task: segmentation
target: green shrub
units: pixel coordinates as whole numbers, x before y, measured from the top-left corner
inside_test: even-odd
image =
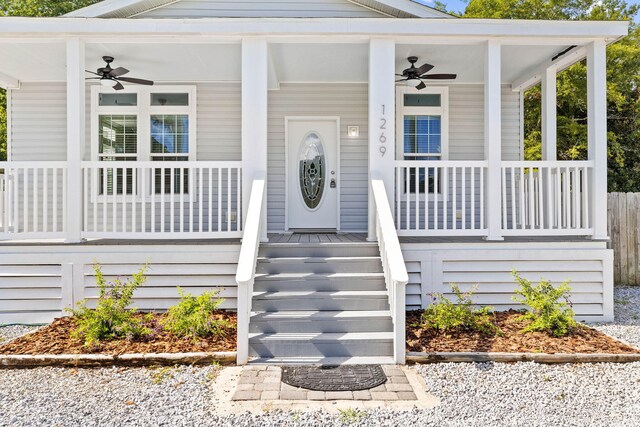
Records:
[[[86,299],[78,303],[75,309],[70,310],[77,320],[77,326],[72,335],[77,338],[82,338],[86,346],[95,346],[99,341],[120,338],[134,339],[148,336],[151,331],[144,324],[147,318],[143,316],[135,316],[136,308],[127,308],[131,303],[134,291],[145,282],[147,266],[144,266],[128,280],[124,282],[119,278],[112,282],[107,282],[104,277],[99,264],[95,264],[94,268],[97,286],[99,290],[98,302],[95,309],[87,308]]]
[[[224,334],[226,328],[232,327],[231,323],[224,320],[218,319],[214,316],[215,312],[222,303],[224,299],[218,297],[219,291],[208,291],[197,297],[183,291],[179,286],[178,291],[181,297],[180,302],[169,309],[163,325],[166,330],[176,335],[184,337],[186,336],[195,338],[200,337],[206,337]]]
[[[574,319],[575,314],[571,307],[568,296],[570,292],[569,281],[566,281],[555,289],[548,280],[543,280],[538,284],[533,286],[530,281],[522,277],[514,270],[512,273],[520,288],[515,292],[523,298],[513,297],[514,301],[529,307],[526,313],[520,316],[519,320],[529,320],[532,322],[522,330],[528,332],[536,331],[545,332],[553,336],[558,337],[564,336],[568,334],[576,327],[577,323]]]
[[[434,301],[423,313],[421,317],[422,322],[421,326],[442,331],[461,329],[473,330],[487,334],[495,334],[500,332],[496,325],[491,322],[490,315],[492,308],[487,306],[480,308],[475,308],[471,297],[474,293],[476,288],[469,292],[462,293],[458,286],[452,284],[451,287],[457,299],[455,303],[445,297],[441,294],[434,294]]]

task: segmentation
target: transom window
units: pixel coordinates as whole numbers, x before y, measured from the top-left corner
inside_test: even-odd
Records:
[[[92,159],[102,161],[158,161],[158,162],[195,160],[195,86],[169,86],[147,87],[131,85],[124,90],[116,92],[97,86],[92,87]],[[188,192],[189,182],[188,172],[175,169],[172,177],[170,168],[157,168],[152,174],[150,191],[179,194]],[[132,176],[122,177],[122,169],[101,169],[108,175],[100,177],[100,194],[133,194],[142,189],[134,189]]]
[[[399,87],[397,91],[397,140],[403,142],[397,146],[396,158],[404,160],[444,160],[448,158],[448,87],[428,87],[420,91],[413,88]],[[408,182],[404,182],[404,190],[409,192],[432,193],[440,190],[434,188],[433,169],[429,170],[429,177],[422,168],[416,177],[415,169],[411,168]]]

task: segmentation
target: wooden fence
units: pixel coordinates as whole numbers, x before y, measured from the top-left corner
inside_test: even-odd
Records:
[[[639,237],[640,233],[640,215],[638,211],[640,207],[640,193],[608,193],[608,229],[610,240],[608,247],[614,250],[614,284],[640,285]]]

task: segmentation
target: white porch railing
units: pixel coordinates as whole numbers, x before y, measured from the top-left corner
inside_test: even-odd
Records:
[[[32,162],[0,162],[0,169],[3,173],[0,177],[0,239],[45,238],[57,238],[64,237],[64,229],[66,210],[65,204],[66,196],[66,162],[55,162],[36,161]]]
[[[590,235],[593,231],[590,220],[589,191],[589,184],[593,163],[589,161],[515,161],[511,162],[502,162],[502,235]]]
[[[264,173],[253,180],[249,202],[247,218],[240,253],[236,275],[236,281],[238,285],[237,314],[237,365],[246,364],[248,360],[249,340],[248,334],[252,304],[253,288],[262,227],[267,227],[262,223],[264,204],[264,194],[266,185]]]
[[[242,161],[225,162],[137,161],[93,161],[82,163],[83,189],[83,224],[82,237],[87,238],[109,237],[114,238],[159,238],[178,237],[182,238],[241,237],[242,233]]]
[[[486,235],[485,210],[485,181],[487,161],[440,161],[418,160],[416,161],[396,161],[396,224],[398,235],[407,236]]]
[[[371,183],[375,208],[376,226],[376,235],[380,251],[387,290],[388,292],[394,332],[394,361],[399,364],[405,364],[406,345],[405,318],[405,288],[408,281],[408,275],[397,234],[394,225],[392,212],[389,203],[383,180],[379,179],[372,179]]]

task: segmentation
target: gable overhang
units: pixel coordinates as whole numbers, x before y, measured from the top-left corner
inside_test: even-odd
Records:
[[[69,13],[63,16],[74,18],[131,18],[146,12],[167,6],[171,4],[179,2],[181,0],[106,0]],[[399,18],[453,18],[453,16],[444,12],[412,0],[346,0],[352,3],[377,12],[383,16]]]
[[[357,19],[341,18],[271,18],[251,19],[245,18],[157,19],[114,19],[84,18],[80,19],[46,18],[1,17],[0,22],[0,39],[8,37],[31,37],[108,36],[111,40],[125,39],[132,36],[142,36],[171,38],[176,37],[236,37],[258,36],[270,38],[287,37],[317,38],[319,42],[332,42],[328,36],[352,39],[358,38],[383,37],[404,41],[409,37],[422,43],[426,40],[443,43],[452,43],[452,38],[484,40],[488,38],[507,38],[510,43],[526,42],[534,39],[539,43],[554,43],[560,39],[565,41],[605,39],[610,42],[628,34],[629,21],[555,21],[521,20],[455,19],[441,18],[425,19],[361,18]]]

